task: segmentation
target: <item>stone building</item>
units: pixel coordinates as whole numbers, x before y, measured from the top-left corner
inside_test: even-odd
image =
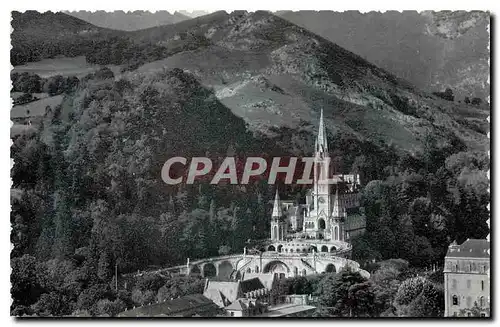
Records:
[[[474,307],[479,309],[481,317],[489,316],[490,308],[490,280],[489,276],[490,264],[490,242],[486,239],[469,239],[460,245],[455,242],[450,245],[445,259],[444,274],[445,300],[445,317],[458,316],[472,316]]]

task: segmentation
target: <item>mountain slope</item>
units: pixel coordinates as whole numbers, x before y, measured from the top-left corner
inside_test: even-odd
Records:
[[[211,45],[188,51],[181,52],[162,60],[146,64],[138,69],[139,72],[153,72],[164,67],[185,69],[193,73],[206,86],[214,89],[219,99],[235,113],[246,120],[253,130],[264,133],[271,133],[274,127],[305,128],[312,131],[317,121],[320,108],[324,108],[328,126],[330,130],[358,140],[392,143],[399,148],[413,152],[420,149],[424,138],[429,132],[436,135],[442,142],[449,142],[451,138],[459,138],[472,147],[481,147],[485,145],[484,124],[474,130],[470,128],[471,121],[481,124],[488,112],[469,109],[466,105],[453,104],[420,91],[408,83],[377,67],[358,56],[296,25],[266,12],[234,12],[230,14],[219,12],[203,17],[196,23],[192,20],[169,26],[148,30],[140,31],[140,37],[167,42],[183,33],[202,35],[210,41]]]
[[[353,11],[343,12],[321,11],[285,11],[277,13],[280,17],[305,28],[360,55],[370,61],[410,81],[419,87],[428,91],[436,91],[451,87],[461,100],[466,96],[477,96],[485,99],[489,94],[489,86],[487,81],[489,75],[488,52],[489,36],[487,29],[489,22],[489,14],[485,12],[464,11],[452,12],[447,11],[418,13],[414,11],[394,12],[376,12],[362,13]]]
[[[144,11],[125,12],[121,11],[111,11],[113,12],[97,11],[93,12],[87,11],[75,11],[71,12],[67,12],[67,14],[78,18],[97,26],[107,28],[126,31],[132,31],[154,27],[155,26],[172,24],[189,19],[191,18],[178,12],[172,14],[167,11],[158,11],[154,12]]]

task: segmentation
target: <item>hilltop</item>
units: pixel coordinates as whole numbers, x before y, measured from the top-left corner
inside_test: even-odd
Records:
[[[165,10],[153,12],[147,11],[134,11],[126,12],[119,10],[110,12],[106,12],[101,10],[102,11],[79,11],[67,12],[67,14],[78,18],[97,26],[111,29],[127,31],[132,31],[149,28],[156,26],[173,24],[185,20],[190,19],[190,17],[179,12],[175,12],[172,14]]]
[[[49,11],[44,13],[40,13],[36,11],[27,11],[23,13],[13,11],[11,24],[13,29],[11,36],[11,64],[15,66],[58,56],[62,56],[73,57],[86,54],[90,52],[94,43],[102,39],[108,39],[114,36],[120,35],[118,31],[97,27],[89,23],[75,17],[59,12],[54,13]]]

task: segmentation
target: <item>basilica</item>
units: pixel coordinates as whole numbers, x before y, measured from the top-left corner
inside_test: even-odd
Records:
[[[186,265],[167,268],[165,271],[189,275],[196,274],[209,278],[238,281],[254,274],[265,276],[273,276],[278,279],[289,277],[313,275],[323,273],[335,273],[347,267],[354,271],[358,271],[365,277],[369,276],[368,272],[364,271],[356,261],[351,260],[352,247],[351,242],[352,238],[364,232],[365,226],[364,214],[359,202],[360,188],[359,175],[330,175],[330,156],[328,150],[327,136],[322,112],[321,112],[313,162],[313,180],[312,187],[306,194],[305,203],[297,204],[293,201],[281,200],[277,189],[272,204],[272,211],[270,215],[270,238],[259,244],[259,248],[243,249],[243,253],[202,259],[191,261],[188,257]]]
[[[360,186],[359,175],[355,174],[345,175],[335,175],[330,179],[330,156],[328,150],[327,136],[323,116],[323,111],[321,111],[318,134],[315,143],[313,187],[307,192],[305,204],[295,205],[293,201],[281,201],[277,190],[272,211],[270,236],[271,240],[276,242],[301,239],[346,242],[352,237],[363,232],[365,227],[364,216],[361,211],[359,200],[359,190]]]

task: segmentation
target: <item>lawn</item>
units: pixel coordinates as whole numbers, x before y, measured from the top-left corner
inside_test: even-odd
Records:
[[[47,106],[54,108],[61,103],[63,99],[63,95],[56,95],[58,96],[49,97],[45,98],[32,102],[22,105],[18,105],[11,108],[11,118],[20,118],[38,116],[42,116],[45,114],[45,110]]]
[[[90,73],[97,71],[102,66],[87,63],[84,56],[80,56],[76,57],[64,57],[49,59],[44,59],[40,61],[27,63],[23,65],[15,66],[12,72],[24,73],[22,72],[27,72],[36,74],[43,78],[45,78],[57,75],[83,77]],[[115,74],[119,73],[120,67],[118,66],[108,65],[107,67],[111,69]]]

